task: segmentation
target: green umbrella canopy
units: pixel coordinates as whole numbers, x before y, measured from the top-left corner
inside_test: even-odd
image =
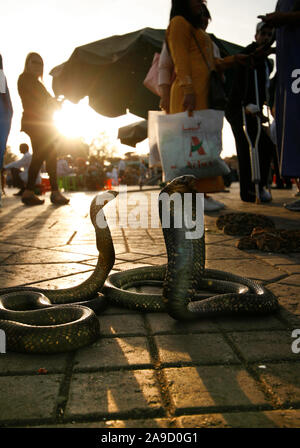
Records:
[[[149,110],[158,110],[159,98],[144,87],[143,82],[150,67],[155,52],[160,52],[165,38],[165,30],[146,28],[123,35],[117,35],[78,47],[74,51],[68,61],[52,69],[50,73],[53,78],[53,89],[56,95],[63,95],[72,102],[76,103],[85,96],[89,96],[89,103],[98,113],[110,117],[122,116],[128,108],[131,113],[146,118]],[[227,55],[236,53],[241,47],[211,36],[220,49],[222,57]]]

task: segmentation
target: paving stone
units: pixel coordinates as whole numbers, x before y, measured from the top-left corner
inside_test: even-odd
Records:
[[[150,240],[147,245],[143,245],[134,243],[129,242],[128,240],[128,244],[130,252],[138,254],[140,254],[158,256],[162,253],[162,249],[161,246],[157,245],[158,246],[154,245]]]
[[[133,371],[127,371],[84,373],[78,373],[73,375],[70,388],[70,393],[65,415],[68,417],[78,415],[84,415],[98,413],[102,415],[106,415],[118,413],[130,413],[133,419],[136,414],[141,414],[145,418],[148,413],[161,411],[162,405],[159,390],[155,378],[154,371],[150,370],[135,370]]]
[[[8,259],[14,255],[13,253],[8,253],[8,252],[6,253],[0,253],[0,264],[2,263],[6,263]]]
[[[116,258],[119,261],[134,261],[134,262],[139,260],[145,258],[144,255],[132,253],[124,253],[117,255]]]
[[[273,316],[236,316],[233,318],[229,317],[225,317],[216,319],[216,323],[224,330],[229,331],[245,331],[272,330],[280,330],[285,328],[286,326],[277,318]]]
[[[155,340],[158,346],[159,355],[162,365],[186,363],[208,364],[225,363],[223,364],[234,363],[239,363],[238,359],[231,349],[226,343],[221,335],[217,334],[190,334],[187,335],[156,336]]]
[[[92,345],[81,349],[77,351],[75,359],[75,366],[74,371],[85,369],[105,368],[109,367],[118,368],[122,368],[130,366],[136,366],[137,369],[141,365],[151,367],[151,361],[147,339],[140,337],[131,337],[129,338],[103,338]]]
[[[9,244],[5,244],[0,242],[0,254],[1,256],[9,253],[16,253],[21,251],[25,249],[17,245]]]
[[[9,237],[5,240],[9,243],[14,244],[19,244],[24,247],[42,249],[48,249],[57,246],[64,246],[68,241],[71,236],[71,234],[64,237],[52,237],[48,235],[39,235],[38,238],[32,237],[26,237],[25,241],[23,235],[18,236]]]
[[[299,362],[292,362],[294,363],[281,363],[267,364],[265,369],[259,371],[261,379],[272,389],[272,392],[278,396],[280,404],[291,407],[295,404],[299,408],[300,400],[300,366]],[[300,354],[294,354],[294,359],[297,361],[300,359]]]
[[[70,287],[80,283],[88,277],[91,273],[87,273],[85,272],[91,270],[91,267],[83,264],[73,263],[65,264],[44,264],[38,268],[32,265],[21,265],[1,266],[0,279],[1,287],[8,287],[32,283],[35,282],[35,287],[41,286],[42,287],[47,288],[51,286],[57,288]],[[46,280],[50,278],[54,280]]]
[[[33,428],[89,428],[108,429],[106,430],[112,429],[133,428],[131,429],[140,428],[168,428],[172,427],[173,421],[177,421],[175,419],[157,418],[152,419],[124,420],[101,420],[94,422],[89,422],[85,423],[79,422],[77,423],[75,419],[71,422],[63,424],[51,425],[47,425],[33,426]],[[101,440],[101,435],[98,439]],[[102,435],[105,436],[105,434]]]
[[[17,420],[40,419],[53,417],[54,415],[62,375],[40,375],[38,376],[8,376],[0,377],[0,421]]]
[[[234,247],[223,246],[225,245],[223,244],[221,245],[215,244],[211,245],[206,245],[206,260],[222,259],[226,260],[226,265],[228,261],[228,260],[235,259],[253,259],[253,257],[246,252],[240,250]]]
[[[300,295],[300,286],[297,286],[281,283],[282,282],[273,283],[268,285],[268,289],[272,291],[277,297],[281,307],[280,311],[281,315],[284,311],[287,318],[288,314],[294,321],[295,317],[298,320],[300,317],[300,305],[299,301]]]
[[[295,355],[291,352],[291,343],[292,345],[291,334],[287,331],[258,331],[256,332],[243,332],[230,334],[230,337],[233,342],[241,352],[245,359],[249,362],[260,362],[270,360],[294,359]]]
[[[27,354],[19,353],[8,352],[5,354],[0,354],[0,374],[3,375],[16,374],[22,372],[22,374],[36,373],[37,375],[39,369],[42,368],[46,369],[49,374],[53,372],[58,373],[64,372],[68,359],[66,354],[44,355]]]
[[[201,319],[194,321],[188,322],[184,322],[176,321],[166,313],[148,313],[147,317],[151,330],[152,334],[177,334],[207,332],[218,332],[218,328],[214,322],[207,319]]]
[[[95,243],[91,244],[72,244],[60,246],[52,247],[52,249],[60,251],[60,250],[69,253],[80,254],[85,256],[98,257],[99,251],[98,251]]]
[[[99,317],[101,334],[106,335],[110,335],[112,336],[129,334],[132,335],[144,335],[147,333],[142,316],[134,314],[123,314],[121,315],[103,315]]]
[[[267,402],[259,387],[254,380],[242,367],[231,365],[233,366],[208,366],[190,367],[174,368],[164,369],[171,397],[176,409],[176,413],[188,411],[191,412],[199,409],[212,411],[221,407],[225,409],[236,408],[266,405]]]
[[[117,265],[118,269],[122,271],[126,271],[132,269],[138,268],[141,267],[145,267],[149,266],[149,264],[143,262],[145,260],[142,260],[142,262],[130,262],[121,263]]]
[[[284,272],[277,268],[271,266],[265,263],[260,260],[252,259],[247,260],[243,259],[237,259],[239,260],[231,259],[227,260],[224,266],[224,260],[213,259],[215,260],[207,260],[206,264],[206,268],[215,269],[232,273],[239,276],[244,277],[261,280],[269,280],[274,279],[278,277],[284,273]]]
[[[296,287],[300,285],[300,275],[294,274],[296,275],[291,275],[287,277],[284,279],[280,280],[279,284],[285,284],[289,285],[296,286]]]
[[[235,242],[236,238],[224,234],[218,231],[215,231],[211,229],[206,228],[205,233],[205,241],[206,245],[216,244],[229,245],[228,243],[231,242]]]
[[[167,263],[168,261],[168,260],[167,256],[155,256],[151,257],[143,258],[143,263],[154,265],[162,265]]]
[[[279,411],[250,412],[236,413],[208,414],[188,416],[178,417],[177,421],[180,427],[185,428],[299,428],[300,424],[300,410],[281,410]]]
[[[26,250],[18,253],[12,256],[7,260],[5,264],[48,264],[49,262],[54,263],[62,263],[79,262],[84,261],[89,259],[89,257],[78,254],[61,251],[51,250]]]

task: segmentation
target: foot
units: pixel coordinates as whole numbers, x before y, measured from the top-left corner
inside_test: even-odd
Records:
[[[29,190],[25,190],[22,195],[22,202],[26,205],[32,206],[35,205],[42,205],[44,202],[44,200],[40,200],[34,193],[33,191]]]
[[[285,204],[284,203],[285,208],[286,208],[291,211],[300,211],[300,200],[298,200],[291,203]]]
[[[226,205],[222,203],[218,201],[217,201],[210,197],[205,197],[204,200],[204,211],[217,211],[223,209],[225,206]]]
[[[51,194],[50,199],[53,204],[60,205],[67,205],[69,202],[71,200],[65,197],[58,191],[53,191]]]
[[[19,192],[12,194],[15,196],[22,196],[24,192],[24,189],[20,189]]]
[[[270,202],[272,201],[272,197],[270,193],[267,190],[263,189],[260,192],[260,201],[266,203],[266,202]]]

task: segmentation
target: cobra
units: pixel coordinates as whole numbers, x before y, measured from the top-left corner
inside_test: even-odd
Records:
[[[145,312],[168,312],[170,316],[177,320],[190,320],[208,316],[218,316],[239,314],[266,314],[278,310],[278,299],[266,288],[254,281],[234,274],[205,268],[205,237],[204,230],[198,238],[187,239],[186,234],[191,230],[183,215],[181,228],[177,226],[175,221],[176,206],[170,202],[170,221],[168,226],[164,226],[162,216],[164,210],[162,198],[164,193],[170,196],[176,192],[184,202],[187,192],[192,199],[192,221],[197,220],[197,193],[194,176],[182,176],[175,179],[162,189],[159,195],[159,211],[168,259],[167,265],[137,268],[109,275],[115,261],[115,252],[110,230],[107,224],[103,207],[117,196],[117,192],[111,191],[101,193],[94,198],[90,207],[90,218],[95,229],[97,249],[99,253],[96,267],[91,276],[81,284],[71,288],[51,290],[27,287],[13,287],[0,290],[0,329],[5,330],[7,341],[7,349],[12,351],[36,353],[55,353],[73,350],[92,343],[100,337],[99,321],[95,313],[99,313],[110,303]],[[133,292],[129,290],[132,286],[150,284],[162,287],[162,293],[154,294]],[[180,212],[184,214],[183,206]]]

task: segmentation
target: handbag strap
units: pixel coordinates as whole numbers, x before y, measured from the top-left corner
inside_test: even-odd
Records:
[[[197,38],[193,31],[192,30],[192,35],[195,41],[197,46],[200,51],[205,62],[210,72],[212,70],[211,66],[208,61],[200,44],[199,43]]]

